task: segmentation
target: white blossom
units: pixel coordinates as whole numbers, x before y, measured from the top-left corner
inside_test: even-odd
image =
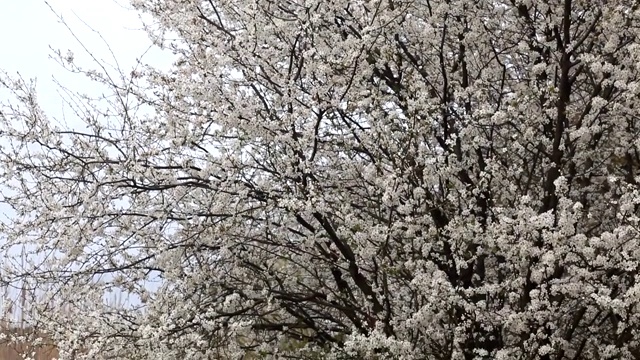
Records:
[[[313,0],[135,0],[131,4],[154,19],[147,29],[154,42],[179,57],[169,72],[146,67],[111,73],[110,67],[80,68],[71,55],[57,54],[61,64],[111,89],[102,101],[71,94],[69,104],[83,122],[82,130],[61,126],[40,109],[33,83],[2,73],[0,84],[13,97],[0,108],[0,179],[3,201],[16,215],[0,225],[5,253],[3,281],[28,285],[39,298],[29,313],[34,323],[56,343],[63,358],[108,359],[230,359],[234,358],[369,359],[581,359],[636,358],[640,356],[638,272],[640,268],[640,144],[639,138],[640,14],[630,1]],[[123,293],[130,300],[120,304],[105,304],[105,295]],[[30,261],[21,262],[14,249],[24,249]]]

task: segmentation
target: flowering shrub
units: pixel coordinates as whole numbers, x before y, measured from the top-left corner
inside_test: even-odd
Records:
[[[155,42],[180,57],[169,73],[142,67],[121,78],[75,66],[72,57],[62,62],[113,89],[105,104],[78,97],[76,112],[84,121],[82,129],[63,127],[42,114],[30,84],[4,76],[2,83],[16,98],[2,110],[1,178],[6,189],[4,200],[18,214],[1,229],[7,238],[5,248],[28,247],[34,258],[26,267],[5,266],[11,278],[44,287],[53,302],[43,302],[38,312],[41,325],[58,337],[60,352],[88,358],[169,359],[254,358],[352,359],[640,359],[639,211],[640,127],[640,8],[630,1],[538,0],[270,0],[136,0],[132,4],[157,20],[148,30]],[[127,292],[131,300],[127,306],[107,306],[102,299],[110,291]],[[76,307],[76,312],[50,311],[62,305]]]

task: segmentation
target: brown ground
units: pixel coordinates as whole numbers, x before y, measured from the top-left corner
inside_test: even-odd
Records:
[[[33,346],[29,344],[21,343],[16,344],[10,343],[7,338],[0,343],[0,360],[22,360],[26,357],[31,356],[31,359],[36,360],[51,360],[57,358],[58,354],[55,348],[51,345]],[[5,330],[1,333],[7,334],[12,333],[16,335],[22,335],[25,330],[17,329],[13,329],[11,330]]]

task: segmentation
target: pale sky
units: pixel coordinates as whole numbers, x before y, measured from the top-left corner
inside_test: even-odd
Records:
[[[88,68],[98,68],[83,51],[81,45],[61,22],[56,13],[61,16],[79,39],[92,53],[98,59],[112,65],[114,61],[109,51],[108,46],[112,49],[122,70],[128,74],[143,54],[142,63],[149,64],[162,69],[168,69],[174,57],[170,54],[157,49],[149,51],[151,42],[142,28],[143,24],[138,13],[131,9],[127,0],[33,0],[0,0],[0,69],[12,75],[19,73],[26,79],[37,78],[37,91],[40,104],[48,115],[58,118],[64,117],[71,122],[68,112],[64,111],[63,102],[53,78],[72,90],[84,93],[101,92],[100,87],[83,76],[70,73],[51,58],[54,49],[66,54],[69,49],[73,52],[77,63]],[[0,218],[12,215],[10,209],[0,205]],[[0,92],[0,102],[7,102],[6,93]],[[95,32],[86,26],[88,25],[100,34],[104,40]]]
[[[127,0],[0,0],[0,68],[11,74],[18,72],[25,78],[37,78],[39,100],[47,113],[58,116],[62,110],[62,103],[53,80],[53,76],[66,86],[84,92],[91,89],[92,83],[81,76],[68,73],[50,57],[53,52],[51,48],[60,50],[64,54],[70,49],[81,64],[92,67],[86,55],[82,54],[82,47],[49,7],[47,3],[64,19],[75,34],[96,57],[110,64],[114,63],[106,45],[85,23],[101,34],[112,49],[120,65],[125,71],[130,70],[149,47],[151,43],[142,27],[142,21],[136,11],[132,10]],[[142,62],[166,69],[171,64],[172,56],[156,48],[145,55]]]

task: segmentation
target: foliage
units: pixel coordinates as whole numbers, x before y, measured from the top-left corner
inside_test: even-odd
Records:
[[[27,82],[3,76],[3,85],[14,91],[15,101],[1,110],[3,199],[18,214],[4,227],[7,249],[25,245],[36,258],[26,270],[6,265],[12,279],[44,287],[51,301],[42,302],[39,321],[60,339],[60,352],[89,358],[194,359],[250,357],[348,359],[578,359],[640,358],[640,284],[636,283],[640,262],[639,174],[640,10],[635,2],[619,0],[287,0],[135,0],[133,4],[156,19],[149,32],[157,43],[180,56],[169,73],[142,67],[113,78],[105,67],[98,71],[79,69],[69,56],[64,65],[110,87],[114,95],[97,102],[81,96],[72,98],[83,127],[67,128],[49,119],[38,107],[34,90]],[[118,290],[131,295],[130,306],[110,307],[103,302],[105,293]],[[76,308],[72,313],[49,311],[63,305]]]

